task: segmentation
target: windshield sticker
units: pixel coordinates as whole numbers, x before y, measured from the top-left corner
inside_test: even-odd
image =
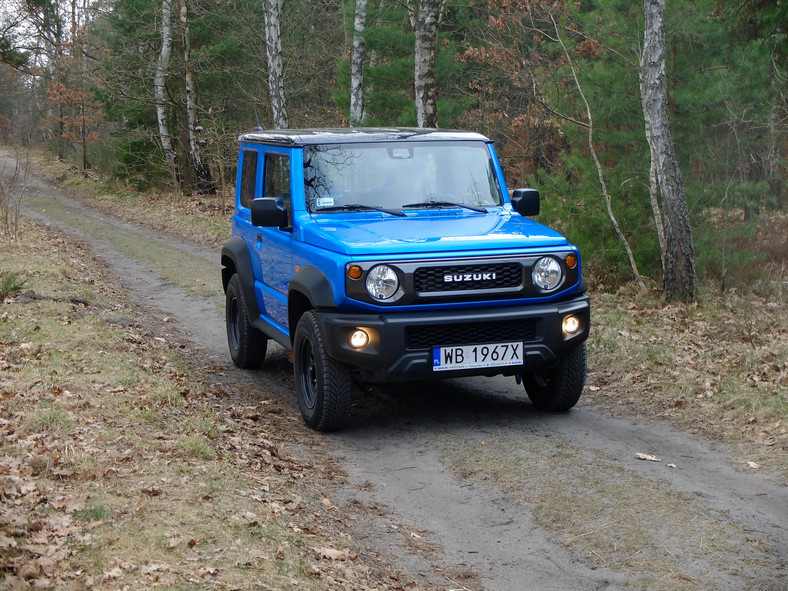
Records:
[[[335,202],[333,197],[321,197],[316,200],[316,205],[318,208],[323,207],[333,207]]]

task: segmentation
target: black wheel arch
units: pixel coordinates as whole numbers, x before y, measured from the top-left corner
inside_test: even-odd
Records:
[[[290,282],[288,293],[288,323],[290,328],[291,344],[294,338],[295,329],[301,316],[307,311],[313,309],[335,309],[336,307],[329,279],[320,269],[310,266],[305,266],[299,270]]]
[[[246,302],[250,325],[255,323],[260,313],[254,289],[254,277],[251,258],[246,242],[241,238],[235,235],[223,246],[221,257],[223,289],[225,293],[230,280],[234,274],[238,275]]]
[[[313,309],[335,309],[335,303],[329,279],[324,272],[314,266],[305,266],[300,269],[291,280],[288,291],[288,323],[290,330],[290,344],[292,345],[295,329],[300,318],[306,311]],[[234,236],[223,246],[221,257],[223,290],[226,292],[230,280],[234,274],[238,275],[247,304],[250,323],[259,327],[260,310],[254,289],[254,276],[251,257],[247,244],[242,238]]]

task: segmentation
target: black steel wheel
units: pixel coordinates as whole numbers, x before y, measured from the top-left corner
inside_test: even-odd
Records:
[[[226,327],[228,343],[231,357],[236,366],[245,369],[259,368],[264,360],[267,350],[267,337],[249,323],[247,303],[244,296],[239,276],[234,274],[228,284],[226,291]]]
[[[348,366],[331,358],[326,351],[318,322],[314,311],[307,311],[300,319],[296,327],[294,343],[294,370],[297,396],[302,416],[307,425],[318,431],[327,431],[339,429],[349,422],[350,416],[352,380]]]
[[[526,392],[533,404],[541,410],[550,411],[566,411],[572,408],[578,401],[582,393],[585,383],[587,367],[587,357],[586,346],[585,342],[564,352],[557,366],[544,370],[527,372],[522,375],[523,383]]]

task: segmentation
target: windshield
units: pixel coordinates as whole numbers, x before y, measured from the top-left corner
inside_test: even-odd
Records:
[[[346,211],[354,209],[381,208],[398,211],[404,207],[466,207],[483,211],[485,207],[501,205],[501,194],[487,147],[484,142],[406,142],[313,145],[304,147],[304,177],[307,206],[310,212]]]

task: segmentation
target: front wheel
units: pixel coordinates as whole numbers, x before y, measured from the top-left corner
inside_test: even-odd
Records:
[[[300,319],[296,328],[294,342],[294,370],[297,396],[302,416],[307,425],[318,431],[327,431],[339,429],[349,422],[350,416],[352,380],[348,366],[330,357],[326,351],[316,314],[312,311],[307,311]]]
[[[578,401],[584,388],[587,368],[587,357],[586,346],[585,342],[564,352],[556,367],[545,370],[527,372],[522,375],[524,388],[528,396],[534,405],[541,410],[550,411],[565,411],[571,409]]]

